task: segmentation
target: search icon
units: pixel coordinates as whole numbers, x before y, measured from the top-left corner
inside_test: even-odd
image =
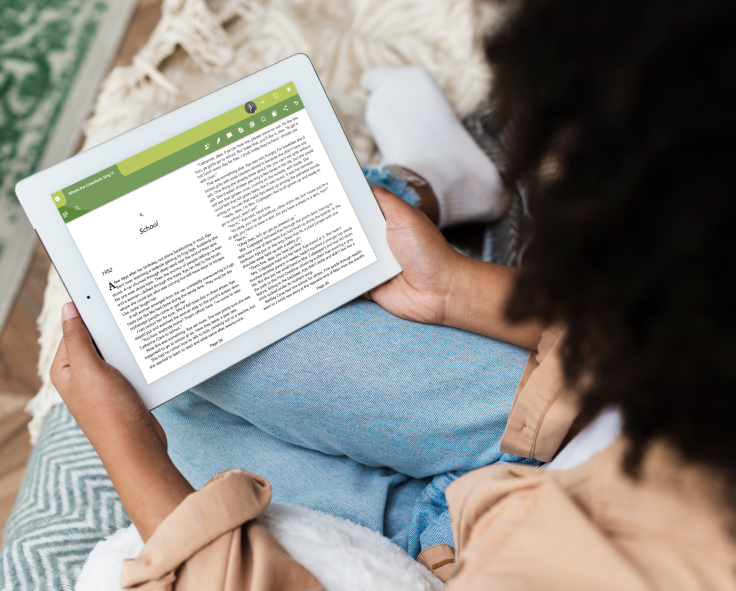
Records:
[[[75,206],[75,210],[80,210],[80,207],[79,206]]]

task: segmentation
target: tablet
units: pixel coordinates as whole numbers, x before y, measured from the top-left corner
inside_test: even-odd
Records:
[[[386,223],[309,58],[300,53],[18,183],[15,192],[104,358],[128,377],[150,409],[159,405],[402,272],[386,241]]]

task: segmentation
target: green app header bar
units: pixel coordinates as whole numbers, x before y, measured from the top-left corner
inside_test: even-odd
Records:
[[[295,113],[304,107],[293,83],[289,83],[216,117],[59,191],[51,195],[63,219],[67,223],[132,191],[235,142]]]

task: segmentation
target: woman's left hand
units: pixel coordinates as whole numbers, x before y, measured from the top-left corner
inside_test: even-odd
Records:
[[[64,306],[62,314],[63,336],[50,370],[51,380],[77,422],[98,452],[104,450],[108,442],[119,434],[135,432],[137,437],[148,436],[166,451],[167,444],[166,436],[159,423],[146,407],[140,396],[127,379],[117,370],[102,359],[93,344],[91,337],[74,304],[69,303]]]
[[[144,540],[150,536],[159,524],[193,489],[169,458],[165,433],[130,382],[117,370],[103,360],[95,349],[92,339],[75,306],[70,303],[64,306],[62,316],[63,337],[50,371],[51,380],[79,425],[99,455],[118,493],[125,508]]]

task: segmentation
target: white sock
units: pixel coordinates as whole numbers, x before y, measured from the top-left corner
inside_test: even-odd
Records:
[[[490,221],[503,215],[509,203],[509,195],[495,167],[458,120],[443,93],[426,70],[417,67],[385,68],[372,69],[364,73],[361,84],[370,94],[366,109],[366,121],[380,152],[383,165],[397,165],[415,172],[428,182],[439,201],[439,227],[474,221]]]

